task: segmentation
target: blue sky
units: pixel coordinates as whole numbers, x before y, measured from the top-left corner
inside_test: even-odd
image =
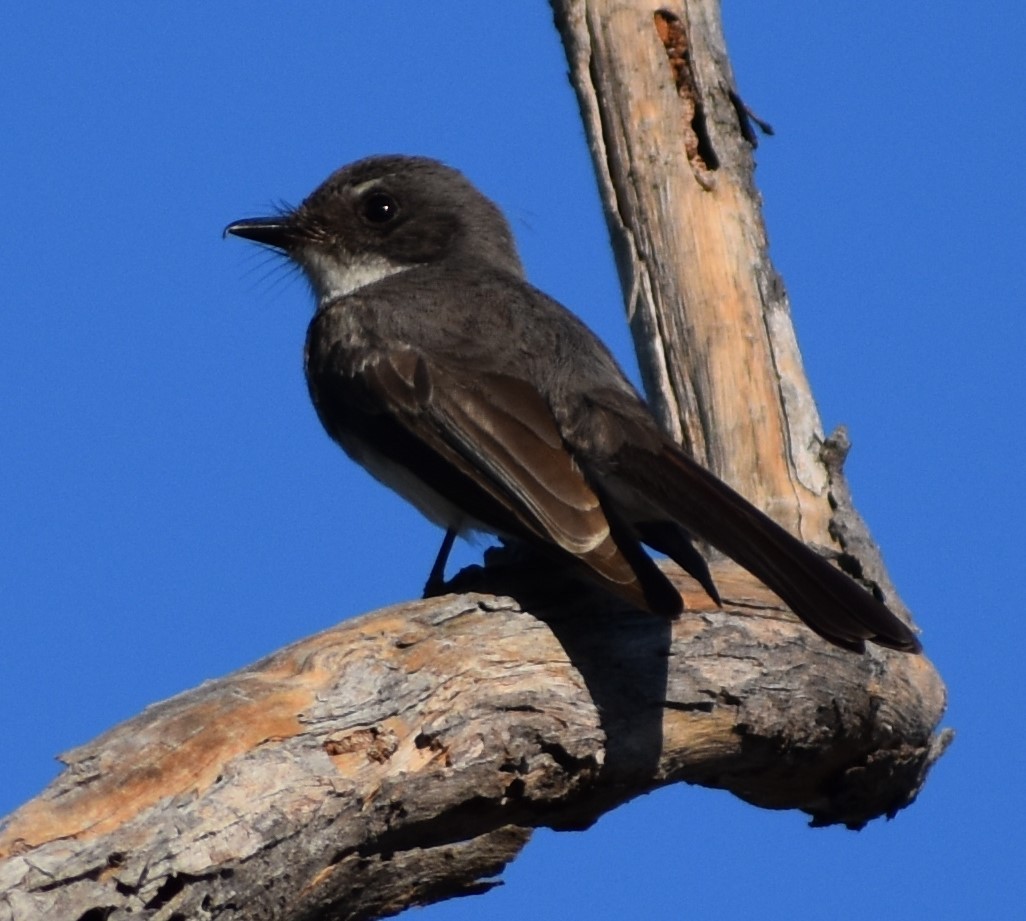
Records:
[[[0,333],[0,815],[39,791],[58,769],[53,758],[153,702],[222,674],[340,619],[417,595],[438,544],[439,533],[348,461],[321,431],[304,390],[300,352],[310,306],[305,286],[254,247],[220,238],[225,223],[302,197],[338,165],[373,152],[435,155],[462,169],[508,212],[532,281],[577,311],[631,365],[621,302],[578,114],[546,3],[352,3],[20,6],[7,12],[0,42],[0,182],[3,204]],[[1022,20],[1019,4],[906,3],[752,4],[726,0],[727,37],[741,95],[778,130],[756,153],[773,256],[789,290],[800,344],[827,429],[844,422],[855,444],[847,467],[854,493],[951,693],[947,719],[960,735],[912,809],[860,832],[809,829],[802,814],[758,811],[721,792],[677,786],[633,802],[582,833],[539,832],[493,894],[421,910],[419,919],[763,918],[901,919],[1013,916],[1023,902],[1026,743],[1021,740],[1022,561],[1015,530],[1023,519],[1024,294]]]

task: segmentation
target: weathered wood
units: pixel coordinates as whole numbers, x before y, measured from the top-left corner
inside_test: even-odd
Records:
[[[377,611],[288,647],[253,666],[164,702],[62,758],[68,767],[44,792],[8,818],[0,831],[0,918],[21,921],[60,918],[374,918],[417,904],[482,889],[525,842],[532,827],[582,828],[619,803],[666,783],[685,781],[729,789],[758,806],[805,809],[816,821],[858,824],[900,808],[913,797],[938,749],[931,730],[943,706],[943,688],[925,658],[876,649],[860,657],[830,646],[797,623],[764,588],[730,565],[715,570],[729,613],[720,612],[681,576],[690,612],[674,624],[608,605],[569,586],[537,585],[511,575],[531,610],[507,597],[451,596]]]
[[[823,439],[821,422],[803,369],[783,284],[772,267],[756,189],[746,116],[741,115],[724,43],[717,1],[695,0],[666,9],[640,0],[552,0],[590,144],[647,393],[664,427],[715,473],[808,542],[830,544],[829,480],[819,452]]]
[[[620,608],[537,570],[489,570],[471,594],[413,603],[369,614],[282,650],[249,668],[162,703],[65,757],[67,768],[45,791],[0,824],[0,921],[135,919],[363,919],[485,888],[538,826],[583,828],[613,805],[677,780],[725,788],[761,807],[803,809],[819,823],[860,824],[910,803],[949,736],[933,734],[946,703],[944,687],[927,659],[874,648],[860,656],[831,647],[797,622],[767,590],[727,561],[712,567],[726,604],[720,612],[681,575],[689,613],[673,624]],[[834,549],[848,569],[864,574],[900,607],[872,542],[852,507],[841,471],[843,436],[825,442],[791,329],[784,289],[768,261],[747,145],[713,0],[692,0],[676,13],[633,2],[553,0],[591,141],[649,393],[665,424],[713,469],[805,539]]]

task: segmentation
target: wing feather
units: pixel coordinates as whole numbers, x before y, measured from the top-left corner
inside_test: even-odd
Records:
[[[472,525],[544,545],[579,562],[610,589],[632,603],[671,614],[682,609],[680,596],[661,572],[648,560],[628,528],[612,528],[600,499],[566,448],[549,405],[530,383],[510,375],[449,368],[411,349],[374,350],[356,364],[343,350],[308,355],[308,378],[315,405],[327,429],[355,458],[437,520],[437,503],[396,480],[413,470],[432,497],[439,497],[454,509],[467,511]],[[388,464],[369,462],[370,454]]]

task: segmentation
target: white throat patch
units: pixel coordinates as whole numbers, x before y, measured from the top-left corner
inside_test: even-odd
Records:
[[[312,248],[300,254],[298,259],[313,287],[319,304],[342,297],[385,278],[406,270],[411,266],[398,265],[380,256],[369,255],[353,258],[347,262],[328,256]]]

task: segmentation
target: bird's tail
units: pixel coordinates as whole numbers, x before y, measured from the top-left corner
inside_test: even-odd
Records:
[[[618,474],[685,529],[723,552],[773,590],[811,629],[832,642],[850,649],[861,650],[866,640],[902,651],[917,652],[922,648],[914,633],[879,600],[670,443],[657,454],[619,465]]]

